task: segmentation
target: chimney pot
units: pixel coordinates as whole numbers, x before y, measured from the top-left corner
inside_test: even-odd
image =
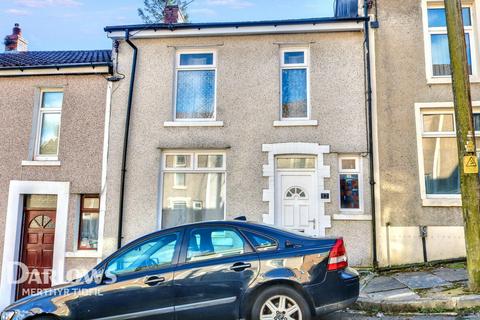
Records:
[[[19,24],[15,22],[12,32],[12,34],[6,36],[4,41],[5,47],[5,51],[8,52],[16,52],[27,51],[28,49],[28,44],[26,40],[22,37],[22,31]]]
[[[181,10],[178,5],[169,4],[165,7],[164,11],[163,20],[165,24],[174,24],[181,23],[185,22],[185,20]]]

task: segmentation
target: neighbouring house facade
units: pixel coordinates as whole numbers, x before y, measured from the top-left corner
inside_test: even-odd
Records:
[[[378,8],[378,20],[381,26],[374,31],[375,45],[371,46],[374,53],[376,104],[376,133],[378,150],[377,163],[377,231],[378,259],[382,266],[465,257],[465,251],[458,168],[457,151],[449,61],[449,54],[443,1],[417,0],[402,1],[380,1]],[[480,2],[476,1],[463,1],[463,20],[465,28],[468,56],[470,67],[472,96],[476,130],[480,130],[480,79],[479,32]]]
[[[4,54],[0,53],[0,125],[2,161],[0,168],[0,238],[2,242],[0,249],[0,310],[15,299],[78,275],[74,273],[69,274],[72,269],[88,269],[96,264],[101,247],[104,201],[102,194],[102,169],[106,163],[103,158],[107,87],[106,79],[111,70],[111,52],[107,50],[101,51],[67,51],[49,52],[27,51],[26,46],[16,47],[14,42],[22,36],[18,24]],[[28,272],[20,271],[16,262],[28,265]],[[29,279],[16,285],[14,282],[24,276]]]
[[[248,220],[266,223],[316,236],[341,235],[345,237],[351,263],[358,266],[372,265],[372,245],[369,159],[364,61],[364,18],[356,17],[239,23],[165,24],[106,27],[107,35],[114,40],[114,76],[120,81],[113,83],[107,177],[107,223],[105,227],[104,256],[115,250],[120,236],[124,244],[148,232],[190,222],[246,216]],[[127,150],[123,169],[125,124],[129,122]]]

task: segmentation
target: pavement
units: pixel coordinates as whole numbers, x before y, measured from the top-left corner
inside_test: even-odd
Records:
[[[374,315],[369,315],[364,313],[343,311],[332,314],[320,318],[317,320],[380,320],[445,320],[476,320],[480,319],[480,314],[473,314],[460,316],[455,314],[406,314],[390,316],[382,313],[378,313]]]
[[[402,272],[377,274],[373,273],[363,274],[360,295],[356,305],[356,309],[367,311],[392,313],[405,312],[442,312],[464,310],[480,310],[480,295],[468,292],[468,279],[465,267],[456,265]]]

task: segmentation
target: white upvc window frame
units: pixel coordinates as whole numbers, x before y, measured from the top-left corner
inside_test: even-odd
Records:
[[[158,228],[162,230],[163,219],[163,215],[161,207],[163,206],[164,178],[164,174],[169,173],[197,173],[201,174],[210,173],[221,173],[225,175],[225,201],[223,219],[226,219],[227,211],[227,192],[228,178],[226,164],[226,152],[223,150],[211,150],[207,151],[203,150],[191,150],[187,151],[183,150],[170,150],[162,153],[161,180],[159,198],[160,208],[158,214]],[[198,155],[223,155],[223,166],[220,168],[204,168],[198,167]],[[166,157],[174,155],[191,155],[191,166],[185,167],[168,168],[166,165]],[[192,198],[180,197],[174,197],[173,200],[187,201],[187,207],[192,202]],[[169,206],[174,206],[170,200]]]
[[[341,213],[356,214],[362,214],[364,211],[364,199],[363,174],[363,163],[361,155],[349,154],[339,155],[338,160],[338,202],[339,209]],[[353,209],[346,208],[342,208],[341,203],[340,178],[341,174],[354,174],[358,175],[359,208]],[[355,169],[343,169],[342,164],[343,160],[355,160]]]
[[[436,34],[447,34],[447,27],[429,27],[428,22],[428,9],[440,8],[444,8],[444,4],[443,0],[422,0],[422,11],[424,35],[425,57],[427,84],[438,84],[451,83],[451,76],[433,76],[433,69],[432,52],[431,41],[431,35]],[[469,79],[473,82],[480,82],[478,59],[478,46],[479,42],[477,38],[477,19],[480,15],[479,7],[475,2],[478,0],[464,0],[462,3],[462,8],[469,7],[471,15],[471,26],[464,26],[465,33],[469,33],[472,65],[472,74]]]
[[[461,206],[461,194],[427,194],[426,192],[424,159],[423,148],[423,138],[456,138],[455,116],[452,102],[441,102],[439,103],[415,103],[417,147],[417,149],[419,172],[419,182],[422,204],[424,206],[444,207]],[[423,123],[423,115],[435,115],[437,114],[451,114],[453,117],[454,130],[447,132],[424,132]],[[473,113],[477,114],[480,113],[480,101],[472,101]],[[480,138],[480,132],[476,131],[475,136]]]
[[[205,49],[196,48],[194,49],[185,49],[177,50],[175,58],[175,70],[174,91],[173,98],[174,96],[173,111],[173,122],[179,122],[177,123],[188,122],[198,122],[202,123],[207,122],[216,122],[217,116],[217,95],[218,81],[217,58],[217,50],[211,48]],[[179,71],[215,71],[214,105],[214,110],[212,118],[189,118],[177,119],[176,112],[177,114],[178,75]],[[213,58],[212,65],[180,65],[181,57],[184,54],[212,54]]]
[[[280,82],[279,119],[286,122],[291,121],[307,121],[311,120],[311,109],[310,86],[310,48],[302,46],[289,46],[287,47],[281,47],[280,52],[280,72],[279,76]],[[297,69],[306,69],[306,83],[307,105],[307,117],[283,117],[283,70],[294,70]],[[304,64],[285,64],[285,53],[289,52],[304,52]],[[316,125],[316,123],[312,123],[311,125]]]
[[[37,117],[36,122],[34,154],[34,161],[58,161],[58,157],[60,146],[60,140],[62,111],[64,102],[64,98],[63,96],[61,108],[43,108],[44,93],[55,92],[53,93],[60,92],[64,94],[63,88],[44,88],[40,90],[40,96]],[[43,122],[43,114],[59,114],[60,116],[58,138],[57,155],[40,155],[41,140],[40,142]]]

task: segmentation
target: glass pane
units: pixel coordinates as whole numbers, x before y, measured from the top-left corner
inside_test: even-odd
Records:
[[[445,9],[443,8],[430,8],[432,9],[428,9],[428,21],[429,27],[446,27],[446,18]],[[463,18],[464,26],[471,26],[471,15],[470,8],[463,8],[462,12]]]
[[[232,230],[224,229],[212,229],[206,228],[204,229],[198,229],[191,232],[189,240],[189,245],[187,251],[187,261],[199,261],[243,254],[245,251],[245,243],[241,236]]]
[[[42,217],[40,216],[35,218],[30,222],[29,227],[29,228],[34,229],[41,229],[42,227]]]
[[[177,88],[176,115],[176,119],[204,119],[213,118],[214,114],[215,92],[215,71],[211,70],[204,71],[178,71]]]
[[[44,219],[44,228],[49,229],[53,229],[55,228],[55,224],[54,221],[47,217],[47,219]]]
[[[163,207],[162,205],[163,219],[162,226],[166,228],[189,223],[212,220],[224,220],[225,196],[225,173],[186,173],[186,182],[185,187],[181,189],[175,188],[174,183],[174,179],[175,173],[165,173],[163,181]],[[177,206],[176,203],[182,203],[182,206]],[[201,206],[194,204],[202,202]]]
[[[55,108],[59,108],[59,110],[62,106],[63,98],[63,92],[44,92],[43,95],[42,104],[42,108],[50,108],[48,109]]]
[[[83,212],[81,215],[81,226],[79,244],[80,249],[97,249],[98,243],[98,231],[99,213],[97,212],[93,213],[89,212]]]
[[[98,209],[99,207],[99,198],[97,197],[83,197],[83,208],[90,209]]]
[[[475,129],[474,130],[478,132],[479,130],[480,132],[480,114],[478,113],[474,114],[473,113],[474,127]]]
[[[341,209],[360,209],[360,204],[359,199],[360,201],[359,184],[359,178],[358,174],[340,174],[340,193]]]
[[[426,191],[427,194],[458,194],[460,190],[460,185],[458,168],[457,147],[456,138],[423,138],[423,149]]]
[[[223,155],[199,155],[198,158],[198,168],[222,168],[223,166]]]
[[[432,34],[431,37],[432,65],[433,63],[433,76],[451,76],[450,64],[450,60],[448,42],[448,36],[445,34]],[[472,74],[471,55],[470,42],[470,38],[468,33],[465,34],[466,40],[467,53],[467,57],[469,68],[469,74]]]
[[[54,113],[56,114],[43,114],[40,141],[40,155],[58,155],[58,140],[60,124],[60,118],[61,118],[60,114]]]
[[[454,118],[453,114],[434,114],[432,115],[423,115],[423,132],[454,132]]]
[[[167,266],[172,263],[175,250],[175,246],[178,238],[178,234],[170,234],[172,235],[163,236],[146,242],[133,247],[115,258],[110,262],[106,270],[107,274],[112,274],[117,275],[132,272],[142,271],[152,269],[156,269]]]
[[[284,64],[304,64],[305,62],[305,53],[303,52],[285,52],[284,55]]]
[[[277,158],[277,168],[280,169],[314,169],[315,167],[315,157],[291,157],[289,158]]]
[[[341,162],[342,165],[341,166],[342,168],[340,169],[345,170],[356,170],[356,160],[354,159],[342,159]]]
[[[191,155],[167,155],[166,158],[166,165],[165,163],[166,168],[190,168],[191,166]]]
[[[193,54],[181,54],[180,57],[180,65],[184,66],[193,65],[213,65],[213,53],[197,53]]]
[[[277,246],[276,242],[272,239],[253,233],[246,231],[242,231],[257,250],[260,251],[272,250],[277,248]]]
[[[174,180],[175,186],[176,187],[185,187],[186,183],[186,177],[185,173],[176,173],[174,174],[175,182]]]
[[[305,118],[308,116],[307,97],[307,69],[287,69],[282,71],[282,118]]]
[[[25,199],[25,202],[26,208],[31,209],[53,209],[57,207],[57,195],[27,195]]]

